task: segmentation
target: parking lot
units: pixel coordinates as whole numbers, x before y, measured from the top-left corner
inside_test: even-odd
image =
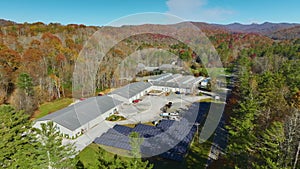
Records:
[[[144,96],[138,103],[134,103],[126,105],[122,105],[119,109],[120,115],[124,116],[128,120],[119,121],[115,122],[105,121],[91,129],[81,136],[74,140],[64,139],[64,144],[69,143],[74,143],[76,150],[80,151],[88,145],[94,141],[94,139],[100,136],[111,128],[115,125],[118,124],[122,125],[127,124],[131,124],[144,123],[159,120],[163,118],[159,114],[162,113],[161,109],[166,103],[172,102],[172,107],[167,111],[169,112],[174,111],[180,109],[186,109],[188,105],[190,105],[194,102],[204,99],[211,98],[210,96],[195,96],[171,94],[167,96],[163,95],[159,96]]]
[[[119,112],[122,115],[127,118],[127,120],[116,122],[118,124],[128,124],[143,123],[157,120],[161,119],[160,114],[161,112],[162,114],[161,108],[166,104],[170,102],[172,102],[172,107],[167,111],[169,112],[173,112],[179,109],[183,109],[188,108],[186,107],[194,102],[204,99],[210,98],[212,97],[206,96],[196,96],[171,94],[167,96],[164,95],[160,96],[144,96],[140,102],[133,104],[128,105],[124,105],[120,107]]]

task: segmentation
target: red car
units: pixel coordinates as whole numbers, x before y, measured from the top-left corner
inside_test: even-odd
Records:
[[[132,101],[133,103],[137,103],[141,100],[137,99]]]

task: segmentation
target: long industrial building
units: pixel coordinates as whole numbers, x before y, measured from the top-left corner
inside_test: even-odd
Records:
[[[170,92],[191,93],[198,87],[199,83],[205,79],[204,77],[183,76],[179,74],[174,75],[169,73],[152,77],[148,79],[148,82],[138,82],[132,83],[117,89],[108,94],[104,96],[100,96],[89,98],[81,102],[72,105],[56,112],[55,112],[36,120],[34,126],[34,127],[39,128],[41,123],[45,123],[51,121],[55,123],[57,130],[67,138],[75,138],[102,122],[109,116],[117,111],[118,111],[120,105],[125,104],[131,104],[134,100],[139,99],[147,94],[153,90],[157,90],[166,92]]]

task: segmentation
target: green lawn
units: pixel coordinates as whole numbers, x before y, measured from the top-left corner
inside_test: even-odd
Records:
[[[69,98],[61,98],[63,99],[59,99],[52,102],[47,102],[41,105],[40,106],[38,111],[33,115],[33,119],[42,118],[40,117],[46,116],[46,115],[54,112],[66,107],[72,103],[73,101],[73,99]]]
[[[97,144],[93,144],[93,143],[91,144],[81,151],[78,156],[80,161],[81,161],[85,168],[96,168],[98,164],[97,165],[98,154],[97,152],[99,151],[99,146]]]
[[[186,164],[186,168],[191,169],[195,168],[199,169],[203,168],[204,169],[207,161],[209,152],[212,144],[212,137],[211,139],[206,141],[206,142],[200,144],[198,140],[198,138],[194,138],[196,139],[191,145],[191,147],[188,155],[186,159],[185,158]]]
[[[92,143],[80,152],[78,156],[77,156],[81,163],[83,164],[84,168],[91,169],[97,169],[98,167],[98,160],[96,159],[99,159],[99,152],[103,152],[101,153],[100,153],[102,158],[110,160],[113,160],[114,156],[115,155],[111,153],[106,151],[107,150],[114,152],[118,152],[118,154],[124,154],[125,156],[129,156],[129,152],[125,150],[112,147],[104,146],[93,143]],[[131,160],[131,158],[128,158],[120,156],[122,160]]]

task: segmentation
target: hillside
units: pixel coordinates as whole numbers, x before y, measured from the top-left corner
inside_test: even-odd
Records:
[[[294,27],[287,29],[280,30],[272,33],[267,36],[269,36],[274,39],[278,39],[281,40],[285,39],[287,40],[296,39],[300,39],[300,26],[295,26],[297,27]]]
[[[40,22],[29,24],[29,23],[0,26],[0,74],[1,78],[0,83],[0,103],[8,103],[19,106],[27,112],[31,112],[36,109],[36,106],[48,101],[63,97],[70,97],[72,94],[72,75],[76,60],[83,46],[87,41],[100,27],[71,24],[69,25],[62,25],[58,23],[45,24]],[[119,80],[136,70],[130,69],[131,64],[137,64],[135,59],[128,58],[128,64],[126,70],[120,71],[119,77],[112,77],[118,70],[118,61],[122,60],[137,50],[156,48],[157,49],[163,49],[176,55],[185,62],[185,66],[196,76],[203,75],[207,75],[207,73],[201,64],[201,56],[196,56],[194,52],[185,45],[177,40],[167,36],[151,34],[144,34],[131,37],[121,42],[109,51],[106,58],[102,63],[107,65],[113,62],[113,66],[102,67],[98,72],[96,79],[96,89],[101,90],[126,84],[129,81]],[[192,22],[204,32],[219,53],[222,62],[225,67],[230,67],[235,61],[243,50],[248,49],[259,49],[271,46],[274,41],[268,37],[255,33],[232,33],[221,26],[204,23]],[[29,78],[32,78],[32,89],[35,95],[21,106],[19,102],[24,100],[24,96],[19,94],[18,85],[19,76],[23,73],[27,74]],[[136,29],[145,30],[149,27],[167,29],[168,27],[161,25],[142,25],[138,26],[110,27],[102,27],[112,33],[120,32],[125,30],[129,27]],[[160,64],[165,64],[171,62],[166,54],[159,54],[165,56],[157,62],[153,60],[151,63]],[[262,55],[260,52],[252,52],[251,57]],[[174,26],[180,26],[180,24]]]
[[[0,26],[6,26],[16,24],[16,23],[8,20],[0,19]]]
[[[229,31],[221,25],[211,24],[206,23],[202,22],[190,22],[194,25],[198,27],[201,31],[205,32],[207,36],[213,35],[216,34],[229,33]]]

